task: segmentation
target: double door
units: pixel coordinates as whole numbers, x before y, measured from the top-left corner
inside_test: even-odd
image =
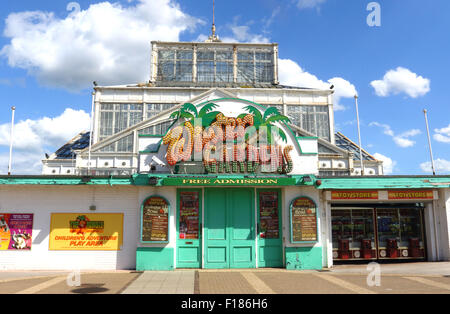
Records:
[[[256,268],[255,240],[256,236],[254,202],[254,194],[253,189],[206,189],[205,192],[205,246],[205,268],[219,269],[222,268]]]
[[[281,230],[281,190],[257,190],[253,188],[206,188],[202,190],[178,190],[178,213],[177,268],[207,268],[212,269],[235,268],[277,267],[283,267],[282,235]],[[204,198],[204,203],[202,207],[202,194]]]

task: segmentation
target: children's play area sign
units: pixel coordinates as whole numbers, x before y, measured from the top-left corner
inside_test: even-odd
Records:
[[[49,250],[90,250],[94,251],[99,250],[120,250],[123,242],[123,214],[67,214],[64,213],[60,214],[51,214],[50,239]]]

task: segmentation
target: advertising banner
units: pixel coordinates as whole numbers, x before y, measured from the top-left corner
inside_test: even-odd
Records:
[[[0,250],[31,250],[32,242],[33,214],[6,214],[0,213]]]
[[[123,214],[93,214],[71,213],[59,213],[51,215],[49,250],[100,251],[115,251],[121,249],[123,242]]]

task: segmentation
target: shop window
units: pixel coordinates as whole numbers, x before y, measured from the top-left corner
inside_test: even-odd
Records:
[[[259,234],[261,238],[270,239],[277,239],[280,237],[279,230],[279,201],[278,197],[279,193],[276,191],[272,191],[268,192],[259,192]]]
[[[422,215],[423,209],[420,207],[412,207],[398,206],[401,208],[358,208],[350,209],[345,207],[332,209],[332,232],[333,258],[338,260],[357,259],[389,259],[408,258],[423,259],[425,256],[425,251],[423,237],[423,220]]]
[[[190,191],[188,192],[180,192],[179,199],[180,199],[179,226],[179,239],[195,240],[199,239],[199,224],[200,202],[199,192],[195,191]]]

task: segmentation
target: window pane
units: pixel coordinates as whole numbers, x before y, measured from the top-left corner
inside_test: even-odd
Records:
[[[176,80],[179,81],[189,82],[192,81],[192,61],[177,61],[176,66]]]
[[[198,70],[197,81],[200,82],[214,82],[214,62],[212,61],[199,61],[197,64],[197,72]]]
[[[248,82],[254,82],[254,64],[249,62],[238,62],[237,75],[237,80],[239,83]]]

